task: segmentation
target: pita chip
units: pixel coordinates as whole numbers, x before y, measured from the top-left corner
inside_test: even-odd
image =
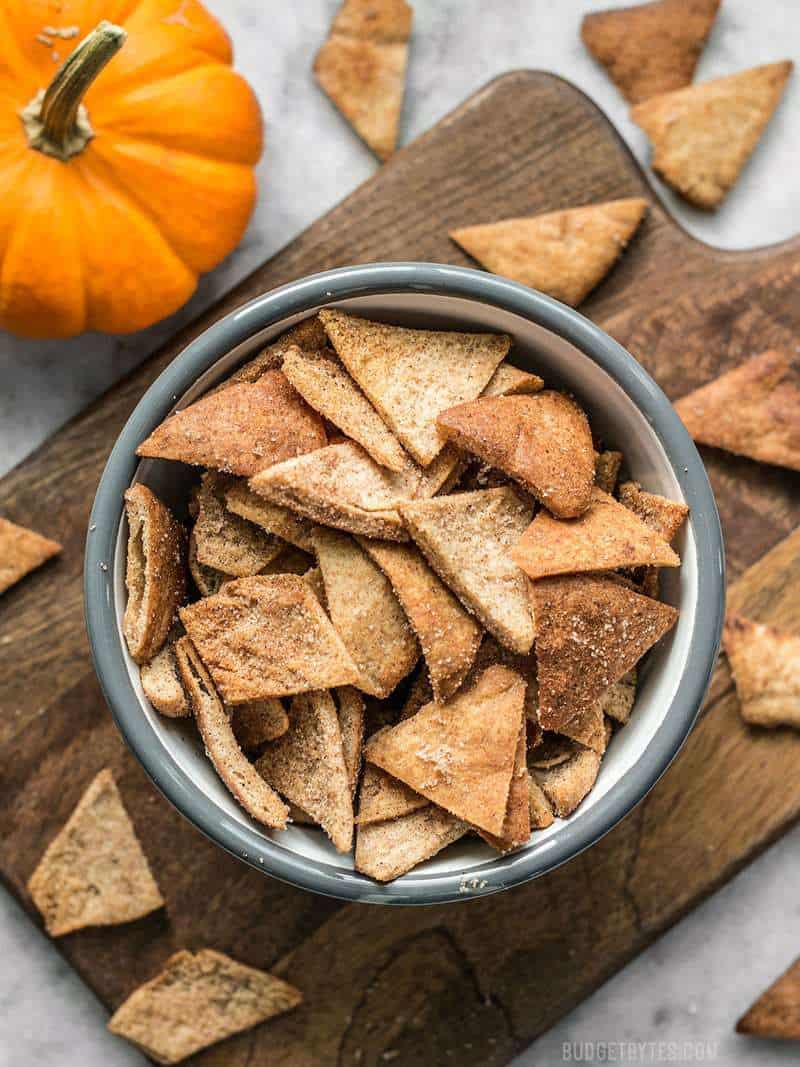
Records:
[[[537,375],[525,371],[504,360],[498,367],[482,394],[489,397],[513,395],[524,395],[539,392],[544,388],[544,381]]]
[[[769,350],[754,357],[676,402],[676,410],[690,434],[696,442],[718,448],[759,461],[800,471],[800,363],[791,361],[787,353],[779,350]]]
[[[353,813],[351,783],[345,763],[341,728],[332,696],[329,692],[317,691],[294,696],[289,707],[289,729],[281,738],[269,745],[256,764],[256,768],[265,781],[319,824],[339,852],[348,852],[352,848],[353,828]]]
[[[365,748],[365,758],[452,814],[489,833],[502,835],[522,720],[525,691],[525,682],[509,668],[494,666],[484,671],[470,688],[462,691],[445,704],[429,703],[409,719],[372,737]]]
[[[637,671],[633,669],[622,678],[609,687],[599,702],[604,714],[621,725],[625,725],[629,721],[635,701],[637,686]]]
[[[164,903],[110,770],[105,768],[93,779],[66,824],[47,848],[28,883],[28,889],[50,935],[56,937],[87,927],[114,925],[138,919],[161,907]]]
[[[546,731],[542,731],[535,744],[530,747],[528,754],[528,766],[533,770],[551,769],[570,759],[580,748],[579,744],[563,734]]]
[[[688,506],[681,502],[672,501],[660,495],[644,491],[638,483],[631,481],[620,484],[619,495],[620,503],[633,512],[649,528],[657,533],[666,543],[671,544],[684,522],[689,512]]]
[[[536,651],[538,664],[539,702],[539,721],[543,728],[559,731],[577,715],[590,709],[614,683],[628,673],[648,650],[675,624],[678,614],[674,608],[630,590],[614,580],[600,577],[579,575],[541,579],[531,586],[537,625]]]
[[[175,644],[182,631],[180,627],[176,627],[174,633],[154,658],[141,666],[140,675],[143,690],[145,695],[156,710],[163,715],[174,718],[187,717],[192,713],[179,673],[175,656]]]
[[[437,423],[441,430],[460,447],[477,455],[488,464],[505,472],[543,503],[555,515],[566,517],[579,515],[588,508],[595,475],[594,452],[589,424],[584,412],[571,398],[550,389],[534,395],[484,398],[449,409],[439,416]]]
[[[61,552],[61,544],[0,517],[0,595],[48,560]]]
[[[512,551],[512,559],[532,580],[562,574],[605,571],[648,565],[665,566],[679,566],[681,560],[668,543],[631,511],[598,488],[593,487],[591,507],[578,518],[566,520],[555,518],[545,510],[540,511]]]
[[[189,637],[183,637],[176,643],[176,657],[179,671],[190,700],[195,719],[207,753],[220,778],[235,799],[253,819],[270,828],[285,829],[288,811],[278,796],[263,780],[243,753],[236,738],[228,715],[214,687],[212,680]]]
[[[424,706],[434,700],[433,692],[428,672],[423,669],[414,677],[405,700],[398,717],[398,721],[403,721],[413,716]]]
[[[322,89],[372,151],[383,161],[389,158],[396,148],[403,97],[413,10],[404,0],[345,0],[332,24],[330,36],[317,54],[314,65],[314,73]]]
[[[402,506],[401,513],[411,535],[433,568],[461,601],[500,642],[515,651],[526,654],[533,642],[534,628],[527,580],[511,558],[511,550],[530,522],[533,511],[510,486],[436,498]]]
[[[599,773],[601,758],[599,754],[587,748],[580,747],[570,759],[546,770],[534,770],[533,778],[544,794],[558,817],[564,818],[572,814],[592,789]]]
[[[347,686],[334,690],[334,695],[342,738],[343,754],[352,796],[355,796],[360,772],[365,729],[365,706],[363,697],[357,689],[351,686]]]
[[[133,1043],[147,1056],[159,1064],[174,1065],[199,1051],[298,1006],[302,1000],[302,994],[289,984],[263,971],[243,965],[216,951],[204,949],[197,952],[180,951],[169,958],[158,975],[138,988],[121,1004],[108,1023],[111,1032]]]
[[[430,802],[400,781],[392,777],[378,767],[368,763],[365,767],[359,797],[359,813],[355,821],[358,827],[401,817],[427,806]]]
[[[750,69],[654,97],[632,108],[631,117],[649,137],[652,147],[652,168],[670,185],[696,206],[711,210],[717,208],[736,181],[747,160],[755,148],[780,99],[794,65],[788,60]]]
[[[510,787],[507,808],[502,833],[496,836],[480,830],[480,836],[490,845],[501,853],[506,853],[526,845],[531,835],[531,783],[526,761],[526,727],[523,721],[516,749],[513,774]]]
[[[254,383],[238,383],[204,397],[189,406],[169,416],[137,449],[138,456],[172,460],[207,467],[227,473],[250,477],[270,465],[324,446],[327,440],[321,418],[310,409],[280,371],[272,370],[267,372]]]
[[[659,0],[653,3],[587,14],[582,21],[581,34],[585,46],[607,70],[611,78],[628,101],[635,104],[657,95],[675,90],[691,84],[696,66],[712,28],[721,0]]]
[[[543,830],[553,824],[554,820],[553,810],[547,797],[533,777],[529,775],[530,795],[530,817],[532,830]]]
[[[329,337],[340,358],[385,422],[423,468],[433,461],[445,444],[445,438],[436,425],[436,415],[451,406],[477,398],[488,384],[510,348],[511,338],[503,335],[417,330],[373,322],[332,309],[322,309],[320,315]]]
[[[258,748],[263,744],[281,737],[288,730],[289,722],[287,714],[280,700],[273,698],[236,705],[232,710],[232,723],[234,735],[238,744],[244,752],[250,752]]]
[[[450,232],[450,237],[487,270],[537,290],[575,307],[600,283],[620,256],[647,212],[647,200],[632,198],[574,208],[531,217],[515,218],[461,228]]]
[[[786,725],[800,729],[800,637],[736,615],[731,615],[726,620],[723,639],[723,646],[730,664],[736,687],[743,719],[749,723],[767,727]]]
[[[198,591],[203,598],[216,594],[225,582],[231,580],[232,576],[201,564],[197,558],[197,548],[193,530],[189,536],[187,558],[189,572]]]
[[[391,584],[380,568],[352,537],[337,531],[319,527],[313,533],[316,552],[324,583],[328,613],[338,634],[359,670],[359,679],[354,684],[365,692],[380,698],[386,698],[415,666],[419,658],[419,646]]]
[[[738,1022],[736,1028],[737,1033],[752,1035],[760,1037],[800,1041],[800,958],[779,979],[765,991]]]
[[[303,578],[292,573],[237,579],[229,582],[217,594],[182,609],[181,618],[185,628],[227,705],[356,683],[359,673],[325,612]]]
[[[254,357],[244,364],[207,394],[218,392],[234,384],[255,382],[268,371],[281,369],[284,356],[288,349],[295,346],[306,352],[314,352],[327,347],[327,336],[317,315],[296,324],[268,345]]]
[[[231,576],[244,577],[256,574],[279,555],[285,543],[242,517],[229,511],[226,506],[226,494],[231,480],[211,470],[203,476],[197,498],[198,516],[193,530],[196,558],[200,564]]]
[[[361,545],[387,577],[419,641],[426,661],[435,699],[443,703],[459,688],[474,661],[482,636],[481,627],[431,568],[415,546],[362,539]]]
[[[607,744],[604,713],[601,701],[599,700],[590,707],[582,710],[571,719],[561,726],[561,730],[565,736],[602,755],[605,751]]]
[[[613,495],[616,489],[623,456],[621,452],[610,450],[595,454],[595,485],[609,495]]]
[[[395,819],[359,826],[356,839],[355,866],[357,870],[380,882],[392,881],[464,836],[470,829],[466,823],[435,805],[430,805],[420,810]]]
[[[233,479],[225,494],[226,504],[228,511],[263,529],[269,534],[306,552],[313,553],[313,546],[311,538],[312,523],[284,506],[270,502],[250,488],[246,482]]]

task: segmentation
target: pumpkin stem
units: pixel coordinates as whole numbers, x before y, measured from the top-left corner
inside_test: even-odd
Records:
[[[82,152],[94,135],[86,110],[82,103],[84,95],[101,71],[120,49],[127,38],[126,31],[104,19],[76,48],[57,72],[48,88],[39,92],[20,114],[30,147],[64,161]]]

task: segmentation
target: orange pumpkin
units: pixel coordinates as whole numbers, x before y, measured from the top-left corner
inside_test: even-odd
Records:
[[[200,274],[216,266],[240,241],[256,200],[254,168],[263,148],[260,107],[246,81],[231,69],[231,44],[220,25],[197,0],[0,0],[0,326],[27,337],[65,338],[91,329],[121,334],[146,327],[178,309],[193,294]]]

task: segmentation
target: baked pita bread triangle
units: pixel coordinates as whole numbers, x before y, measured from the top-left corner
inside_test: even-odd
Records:
[[[157,1063],[171,1065],[182,1061],[194,1053],[299,1005],[303,999],[301,993],[289,984],[263,971],[243,965],[216,951],[204,949],[194,953],[183,950],[170,957],[158,975],[135,990],[116,1011],[108,1023],[111,1032],[130,1041]]]
[[[279,555],[286,543],[267,533],[263,529],[229,510],[226,505],[226,493],[230,487],[230,479],[213,470],[203,475],[197,497],[198,515],[193,529],[197,561],[203,566],[236,577],[250,576],[258,573]]]
[[[330,36],[318,53],[314,65],[314,73],[321,87],[359,135],[381,160],[387,160],[396,148],[405,83],[405,76],[413,10],[404,0],[345,0],[332,25]]]
[[[28,889],[50,935],[56,937],[85,927],[113,925],[138,919],[161,907],[164,903],[110,770],[105,768],[93,779],[67,822],[47,848],[28,883]]]
[[[61,552],[61,545],[32,531],[0,517],[0,594],[51,558]]]
[[[766,1038],[771,1038],[800,1041],[800,958],[787,971],[768,988],[739,1020],[736,1026],[736,1032]]]
[[[182,629],[176,626],[168,641],[152,659],[141,665],[140,672],[141,683],[145,695],[156,710],[163,715],[174,718],[187,717],[191,715],[191,709],[179,675],[175,655],[175,643],[182,633]]]
[[[635,702],[638,678],[636,669],[632,669],[629,673],[609,687],[599,702],[604,714],[621,725],[628,723]]]
[[[312,523],[284,506],[270,502],[250,488],[246,482],[238,479],[232,481],[226,492],[226,505],[229,511],[260,527],[273,536],[306,552],[313,553],[313,544],[311,538]]]
[[[607,450],[595,455],[595,485],[611,496],[616,492],[619,474],[623,459],[622,453],[618,451]]]
[[[675,408],[690,434],[696,442],[719,448],[760,461],[800,471],[800,363],[791,361],[785,351],[769,350],[747,360],[744,364],[724,374],[676,402]]]
[[[516,749],[513,772],[502,833],[496,836],[480,830],[480,836],[497,851],[504,853],[520,848],[528,842],[531,832],[531,813],[530,809],[531,783],[526,761],[526,726],[523,720]]]
[[[236,741],[244,752],[252,752],[266,742],[274,740],[283,735],[288,729],[289,724],[288,717],[281,701],[273,698],[236,705],[232,710],[232,725]]]
[[[533,771],[533,778],[546,797],[556,815],[562,819],[573,813],[594,786],[600,769],[601,759],[599,754],[587,748],[579,747],[575,754],[568,760],[548,769]]]
[[[619,486],[619,502],[633,512],[646,525],[655,532],[668,544],[672,543],[689,513],[689,508],[684,503],[670,500],[662,496],[643,490],[637,482],[628,481]]]
[[[591,506],[578,519],[556,519],[545,510],[540,511],[512,551],[512,559],[532,580],[560,574],[606,571],[646,565],[679,566],[681,560],[667,542],[627,508],[596,487],[591,490]]]
[[[314,352],[327,347],[327,337],[318,316],[314,315],[290,328],[211,390],[206,396],[238,383],[254,383],[268,371],[281,369],[285,353],[294,345],[306,352]]]
[[[539,701],[539,721],[544,728],[559,731],[575,716],[590,709],[612,684],[623,677],[676,622],[678,614],[673,607],[634,592],[614,580],[586,575],[542,579],[532,584],[532,596],[537,623],[536,649],[538,664]]]
[[[461,601],[500,642],[515,651],[525,654],[533,644],[534,628],[527,579],[511,559],[511,550],[530,522],[533,510],[509,486],[493,489],[457,494],[403,505],[401,513],[411,535],[433,568]]]
[[[409,719],[372,737],[365,748],[365,758],[454,815],[481,829],[497,835],[502,834],[523,714],[525,683],[518,675],[503,666],[493,666],[484,671],[470,688],[462,691],[445,704],[429,703]]]
[[[429,804],[424,808],[401,817],[358,827],[354,864],[358,871],[381,882],[388,882],[402,875],[464,836],[470,829],[466,823],[435,805]]]
[[[367,763],[364,770],[359,797],[359,811],[356,821],[358,827],[397,818],[404,816],[427,806],[431,802],[373,764]]]
[[[793,66],[788,60],[754,68],[651,98],[633,108],[630,117],[648,134],[652,147],[652,167],[669,184],[697,207],[713,210],[717,208],[735,182],[778,104]]]
[[[343,754],[352,796],[354,796],[357,788],[361,766],[365,726],[365,704],[362,695],[352,685],[336,689],[333,693],[337,707],[337,712],[342,738]]]
[[[682,88],[691,83],[697,63],[713,25],[721,0],[659,0],[653,3],[587,14],[582,21],[581,35],[586,47],[607,70],[609,75],[628,101],[634,104],[659,94]]]
[[[180,461],[246,477],[250,477],[270,465],[321,447],[327,442],[321,418],[310,409],[281,372],[274,370],[267,372],[254,383],[238,383],[204,397],[187,407],[169,416],[137,449],[138,456]]]
[[[580,712],[561,726],[561,730],[565,736],[602,755],[605,751],[607,745],[604,712],[601,698],[590,707]]]
[[[521,370],[509,362],[505,361],[500,364],[481,395],[486,396],[499,396],[532,394],[541,391],[544,387],[544,381],[537,375]]]
[[[329,337],[340,358],[383,419],[419,464],[426,468],[444,447],[445,439],[436,426],[436,416],[447,408],[479,397],[510,349],[511,337],[503,335],[417,330],[374,322],[331,309],[323,309],[320,315]]]
[[[577,306],[604,278],[621,254],[638,227],[647,209],[647,200],[633,198],[591,205],[525,218],[514,218],[461,228],[450,232],[450,237],[487,270],[542,292],[572,306]]]
[[[533,395],[483,398],[448,409],[439,415],[436,425],[458,446],[475,454],[493,467],[502,470],[543,503],[554,514],[565,517],[580,515],[588,507],[595,476],[594,452],[589,424],[584,412],[573,400],[561,393],[547,390]]]
[[[535,780],[532,775],[529,775],[530,793],[530,817],[532,830],[543,830],[553,824],[554,818],[552,807],[541,787]]]
[[[730,615],[725,622],[723,645],[731,667],[740,703],[742,717],[749,723],[770,727],[785,725],[800,729],[800,637],[736,615]]]

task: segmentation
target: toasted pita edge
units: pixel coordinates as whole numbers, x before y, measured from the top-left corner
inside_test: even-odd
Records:
[[[356,870],[380,882],[393,881],[465,835],[470,828],[467,824],[435,805],[431,804],[426,807],[399,818],[359,827],[356,840],[355,863]]]
[[[0,517],[0,594],[1,594],[53,557],[62,551],[62,546],[57,542]]]
[[[800,1041],[800,958],[764,992],[738,1021],[736,1027],[737,1033],[769,1038]]]

